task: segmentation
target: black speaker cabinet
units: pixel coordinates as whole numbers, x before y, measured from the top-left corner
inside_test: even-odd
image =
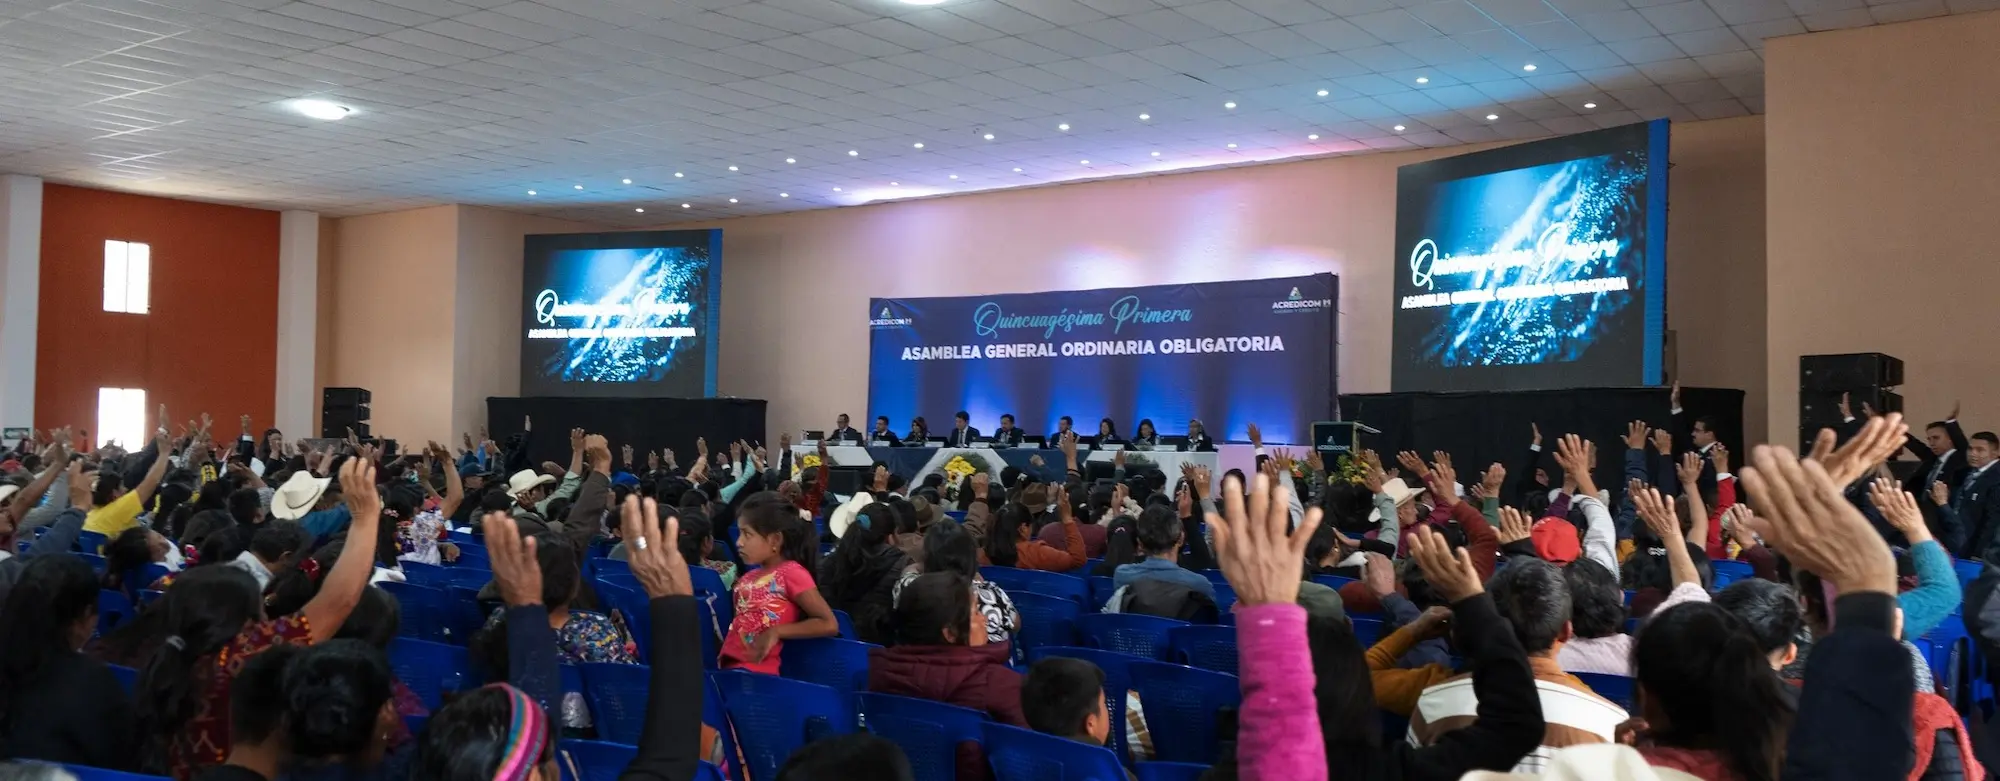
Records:
[[[1880,353],[1859,353],[1852,354],[1800,356],[1800,387],[1802,391],[1834,391],[1851,391],[1864,388],[1893,387],[1903,384],[1903,364],[1900,359]]]

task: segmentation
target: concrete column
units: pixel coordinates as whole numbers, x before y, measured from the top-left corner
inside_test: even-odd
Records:
[[[39,177],[0,174],[0,428],[34,427],[43,183]]]
[[[285,211],[281,216],[279,260],[278,308],[275,400],[275,426],[285,432],[289,441],[316,436],[318,432],[312,429],[315,413],[320,403],[319,389],[315,387],[318,283],[319,215],[313,212]]]

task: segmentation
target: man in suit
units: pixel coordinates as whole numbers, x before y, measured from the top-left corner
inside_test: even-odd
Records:
[[[875,420],[875,426],[868,438],[869,443],[880,441],[891,447],[898,447],[902,444],[900,437],[889,428],[890,419],[886,416],[878,416]]]
[[[2000,470],[1992,468],[1996,458],[2000,458],[2000,436],[1988,431],[1974,433],[1967,449],[1967,468],[1947,506],[1940,508],[1940,513],[1949,516],[1943,522],[1965,529],[1967,542],[1958,554],[1960,558],[1983,558],[1993,561],[1995,553],[1988,550],[1993,543],[1996,531],[2000,531]]]
[[[1924,439],[1918,440],[1914,434],[1908,435],[1905,448],[1920,461],[1904,488],[1927,502],[1930,484],[1941,482],[1947,486],[1955,501],[1968,466],[1970,445],[1957,419],[1957,410],[1953,409],[1952,416],[1945,420],[1930,423],[1926,428]]]
[[[833,443],[858,442],[862,440],[861,433],[850,426],[850,419],[847,414],[843,413],[837,416],[837,423],[833,430],[827,432],[826,440]]]
[[[993,444],[997,447],[1012,447],[1020,444],[1024,436],[1023,430],[1015,426],[1015,418],[1010,414],[1003,414],[1000,418],[1000,427],[993,433]]]
[[[981,437],[978,430],[969,426],[969,414],[963,410],[956,412],[954,429],[947,437],[947,447],[968,447]]]
[[[1059,418],[1057,430],[1046,438],[1045,448],[1056,448],[1061,441],[1064,435],[1073,431],[1073,420],[1070,416],[1064,415]]]

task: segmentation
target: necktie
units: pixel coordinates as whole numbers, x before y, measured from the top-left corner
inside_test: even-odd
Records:
[[[1977,470],[1968,471],[1968,473],[1962,482],[1958,495],[1952,499],[1952,508],[1955,512],[1959,510],[1960,506],[1972,487],[1981,472]]]

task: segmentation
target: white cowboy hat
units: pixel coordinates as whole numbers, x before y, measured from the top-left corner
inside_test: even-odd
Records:
[[[1428,489],[1421,486],[1413,488],[1401,478],[1397,478],[1386,481],[1383,485],[1382,493],[1390,496],[1398,507],[1413,500]],[[1370,520],[1378,522],[1382,520],[1379,509],[1371,511]]]
[[[1462,776],[1461,781],[1497,781],[1538,779],[1545,781],[1698,781],[1698,777],[1676,769],[1651,766],[1636,749],[1620,744],[1589,744],[1566,747],[1552,752],[1545,769],[1536,774],[1486,771],[1472,771]]]
[[[865,491],[858,491],[844,503],[832,510],[828,517],[828,529],[835,538],[844,538],[844,534],[863,508],[875,501],[871,494]],[[888,519],[871,519],[868,523],[889,522]]]
[[[272,517],[285,520],[295,520],[312,511],[333,479],[324,477],[316,477],[305,471],[299,471],[294,473],[275,492],[270,503],[270,513]]]
[[[556,483],[556,478],[536,471],[532,469],[524,469],[515,473],[509,478],[507,495],[511,497],[517,498],[524,492],[540,486]]]
[[[0,485],[0,506],[4,506],[11,498],[14,494],[21,490],[21,486],[13,484]]]

